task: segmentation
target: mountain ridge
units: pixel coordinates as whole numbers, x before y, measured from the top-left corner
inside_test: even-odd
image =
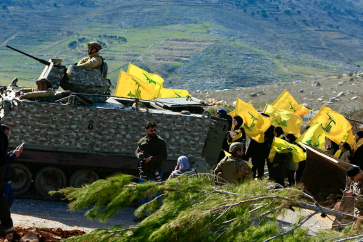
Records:
[[[4,50],[0,62],[0,80],[7,82],[16,75],[25,81],[35,80],[41,74],[42,66],[4,48],[8,44],[42,58],[60,58],[68,65],[75,62],[86,54],[86,41],[96,40],[105,44],[104,49],[100,52],[106,59],[110,67],[109,77],[115,87],[120,69],[126,69],[129,62],[165,77],[165,86],[171,87],[195,89],[216,88],[221,89],[230,87],[245,86],[282,81],[315,79],[326,76],[361,70],[362,45],[359,41],[363,34],[363,27],[362,15],[363,5],[361,1],[273,1],[252,0],[244,1],[225,0],[201,1],[135,1],[131,3],[123,0],[115,1],[68,1],[0,0],[0,26],[4,35],[0,37],[0,49]],[[190,40],[209,40],[211,44],[197,46]]]

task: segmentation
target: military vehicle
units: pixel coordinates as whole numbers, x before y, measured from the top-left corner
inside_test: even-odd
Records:
[[[175,168],[177,157],[184,155],[189,158],[193,167],[199,172],[209,172],[212,166],[216,164],[228,124],[226,120],[213,117],[204,109],[205,103],[192,97],[149,100],[140,100],[110,96],[110,81],[105,79],[106,75],[99,70],[80,67],[73,65],[67,68],[61,64],[62,60],[58,59],[41,60],[25,53],[20,52],[46,65],[39,78],[48,78],[56,92],[55,98],[41,98],[32,100],[20,99],[16,93],[22,89],[16,85],[16,79],[11,85],[1,87],[1,122],[10,127],[9,145],[11,149],[25,141],[24,151],[13,165],[13,174],[12,185],[14,194],[21,197],[38,196],[49,197],[48,192],[68,186],[78,187],[118,172],[124,172],[137,175],[138,167],[138,161],[134,153],[139,139],[145,135],[144,126],[146,122],[151,120],[157,123],[158,134],[165,139],[168,145],[168,158],[164,165],[164,173],[171,172]]]

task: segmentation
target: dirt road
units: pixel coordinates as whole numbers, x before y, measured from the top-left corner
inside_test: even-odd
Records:
[[[84,216],[85,210],[72,212],[67,208],[68,203],[64,202],[31,200],[23,199],[16,199],[11,209],[14,226],[36,227],[45,228],[54,228],[59,227],[65,230],[79,229],[87,232],[88,231],[98,228],[105,228],[122,224],[126,227],[137,224],[133,222],[135,208],[128,208],[118,214],[106,223],[101,223],[97,221],[91,221]]]

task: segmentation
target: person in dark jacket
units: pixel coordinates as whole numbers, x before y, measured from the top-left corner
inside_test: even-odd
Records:
[[[231,130],[232,120],[231,116],[227,114],[227,111],[223,109],[218,109],[216,115],[216,117],[227,120],[228,121],[228,125],[226,127],[225,131],[228,131]],[[219,160],[223,159],[225,155],[223,150],[229,150],[229,145],[227,141],[227,133],[229,132],[226,132],[226,134],[223,141],[221,149],[218,160]]]
[[[140,139],[137,145],[135,152],[136,157],[140,160],[140,178],[146,180],[155,179],[159,181],[163,171],[163,163],[167,158],[167,145],[165,141],[161,137],[156,134],[156,123],[152,121],[146,123],[145,128],[146,136]]]
[[[0,223],[1,221],[0,229],[0,233],[4,233],[13,232],[14,230],[13,223],[10,212],[7,202],[6,197],[3,190],[3,186],[0,186]],[[8,146],[8,139],[3,130],[1,128],[0,130],[0,181],[3,181],[4,179],[5,174],[7,165],[6,164],[6,153]]]
[[[277,153],[277,151],[274,159],[271,163],[273,174],[272,178],[273,178],[275,182],[285,187],[285,183],[284,180],[286,176],[287,178],[287,167],[288,157],[286,153]],[[283,129],[281,127],[277,126],[274,130],[274,136],[281,139],[285,140]]]
[[[12,174],[12,170],[11,166],[13,162],[14,162],[16,157],[19,157],[23,150],[23,146],[19,145],[15,150],[8,152],[6,152],[6,164],[7,166],[4,178],[3,185],[4,194],[5,194],[8,204],[9,210],[14,202],[14,198],[12,190],[11,182]],[[2,130],[3,130],[7,137],[8,137],[9,133],[9,127],[5,125],[1,125]]]
[[[351,155],[347,156],[350,161],[350,163],[359,166],[363,171],[363,145],[362,147],[363,141],[363,131],[357,131],[355,135],[355,141],[356,141],[352,148]]]

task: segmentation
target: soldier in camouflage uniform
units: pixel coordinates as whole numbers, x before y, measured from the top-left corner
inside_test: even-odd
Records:
[[[360,167],[350,167],[347,171],[347,177],[349,178],[350,182],[350,189],[344,191],[344,195],[347,196],[354,196],[356,197],[354,207],[354,214],[356,217],[363,216],[363,180],[362,182],[363,174],[359,168]]]
[[[246,162],[242,160],[243,150],[243,143],[239,142],[235,142],[230,145],[229,150],[232,156],[227,156],[222,159],[218,164],[214,171],[215,177],[216,175],[217,182],[223,182],[224,180],[228,182],[239,182],[246,179],[252,179],[253,177],[251,169]]]
[[[36,81],[38,88],[23,88],[16,92],[16,96],[19,96],[19,99],[32,99],[55,97],[55,92],[52,88],[51,82],[47,79],[45,78],[41,78]]]
[[[80,66],[88,68],[99,68],[103,64],[104,58],[101,56],[100,56],[98,52],[102,49],[102,47],[98,42],[92,41],[87,44],[88,48],[88,56],[81,59],[77,64],[77,66]]]

